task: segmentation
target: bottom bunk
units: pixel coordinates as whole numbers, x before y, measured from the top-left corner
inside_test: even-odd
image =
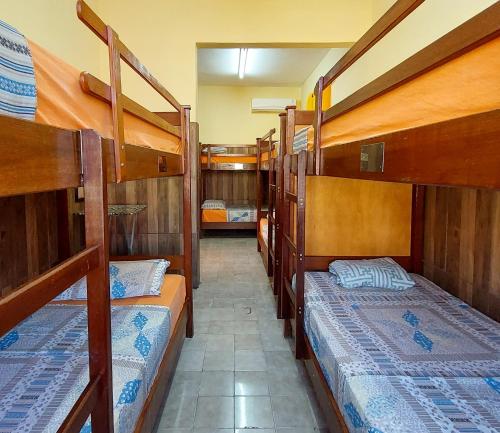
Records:
[[[462,431],[495,432],[500,430],[500,325],[419,275],[411,275],[417,284],[412,288],[400,291],[375,288],[346,289],[338,286],[329,272],[305,272],[304,325],[306,336],[306,366],[332,432],[421,432]]]
[[[84,300],[61,300],[49,304],[35,313],[0,339],[0,432],[56,432],[89,381],[87,341],[87,311]],[[151,432],[157,427],[160,412],[165,400],[185,336],[187,317],[185,279],[179,275],[165,275],[158,295],[153,295],[118,299],[115,289],[112,304],[112,331],[114,422],[116,432]],[[92,430],[88,419],[81,431],[86,433]]]
[[[202,206],[201,217],[201,229],[206,229],[255,230],[257,227],[257,209],[254,203],[249,203],[225,202],[221,200],[205,200]]]

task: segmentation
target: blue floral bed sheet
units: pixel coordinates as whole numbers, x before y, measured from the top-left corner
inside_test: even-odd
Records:
[[[35,313],[10,332],[0,338],[0,433],[14,432],[51,433],[56,431],[76,401],[88,382],[87,319],[86,309],[82,306],[48,305]],[[168,343],[170,332],[170,312],[166,307],[152,306],[135,306],[131,307],[112,307],[113,390],[115,431],[119,433],[130,432],[135,424],[156,375],[158,367]],[[83,433],[91,432],[89,422],[82,429]]]
[[[329,386],[352,432],[386,433],[393,432],[500,432],[500,325],[419,275],[411,275],[417,283],[415,287],[404,291],[365,288],[355,289],[344,289],[337,285],[328,272],[311,272],[305,274],[305,329]]]

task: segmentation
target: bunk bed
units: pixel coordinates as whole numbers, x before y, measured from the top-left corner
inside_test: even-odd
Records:
[[[255,145],[225,145],[204,144],[200,146],[201,180],[201,193],[200,198],[201,218],[200,226],[202,230],[255,230],[257,226],[257,210],[255,204],[255,182],[253,178],[256,172],[257,164],[257,149]]]
[[[318,82],[315,91],[314,150],[284,155],[283,284],[293,305],[285,305],[285,317],[292,320],[284,331],[294,333],[296,357],[303,359],[331,432],[376,431],[448,431],[452,429],[474,431],[495,431],[500,428],[498,392],[500,325],[475,309],[476,307],[498,321],[498,299],[485,293],[473,300],[472,306],[451,295],[420,275],[423,271],[424,217],[425,185],[500,189],[498,138],[500,134],[498,55],[500,28],[500,3],[496,3],[326,111],[322,110],[322,92],[380,39],[420,5],[422,1],[399,0]],[[306,185],[319,176],[337,181],[358,181],[411,187],[411,200],[407,207],[407,244],[400,255],[389,252],[369,254],[310,255],[307,250],[309,206],[317,197],[306,195]],[[416,286],[400,292],[377,288],[343,289],[327,270],[332,261],[389,256],[412,276]],[[397,232],[389,231],[391,242],[398,242]],[[373,195],[371,204],[381,198]],[[370,225],[372,219],[366,218],[364,224]]]
[[[274,296],[278,296],[281,282],[281,237],[281,228],[279,224],[280,214],[280,197],[281,161],[283,149],[273,137],[276,133],[274,127],[262,137],[257,139],[258,156],[257,161],[257,217],[259,222],[257,234],[257,249],[260,253],[267,273],[271,279]]]
[[[0,160],[0,193],[2,197],[81,187],[85,187],[85,248],[0,299],[0,331],[1,363],[3,367],[1,424],[10,431],[22,426],[23,430],[104,432],[121,431],[150,432],[156,429],[185,336],[193,336],[191,272],[191,230],[189,140],[189,107],[180,105],[127,48],[114,32],[82,1],[77,1],[78,17],[109,46],[112,85],[106,85],[87,73],[81,74],[2,22],[1,28],[25,58],[21,63],[18,57],[4,59],[18,77],[24,74],[33,82],[24,83],[20,102],[16,105],[9,99],[9,105],[3,101],[0,119],[0,146],[3,150]],[[170,261],[169,272],[178,272],[184,275],[158,275],[162,295],[110,300],[123,297],[123,281],[110,291],[110,272],[113,278],[121,260],[136,260],[140,265],[152,257],[116,257],[110,267],[107,204],[107,183],[176,175],[184,178],[183,213],[184,255],[157,258],[163,262]],[[168,114],[169,122],[147,110],[121,93],[120,60],[124,60],[177,110]],[[57,300],[69,287],[80,283],[85,276],[88,296],[82,301]],[[67,221],[62,217],[62,226],[67,228]],[[34,100],[27,104],[26,95]]]

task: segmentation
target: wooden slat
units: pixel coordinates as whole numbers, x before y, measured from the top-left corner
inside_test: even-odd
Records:
[[[286,291],[288,295],[289,300],[292,305],[295,306],[296,300],[296,295],[293,289],[292,288],[291,282],[287,279],[289,278],[285,278],[283,279]]]
[[[293,253],[296,253],[297,251],[297,247],[288,234],[284,233],[283,236],[287,243],[289,248],[291,249]]]
[[[297,203],[297,195],[288,191],[285,191],[285,199],[291,201],[295,203]]]
[[[295,125],[293,126],[309,126],[313,124],[314,118],[314,111],[312,110],[305,111],[303,110],[295,110]]]
[[[148,83],[166,100],[179,112],[181,109],[181,105],[159,82],[146,68],[132,52],[118,39],[118,48],[121,58]],[[83,22],[104,42],[109,45],[109,36],[107,32],[107,26],[93,11],[83,0],[78,0],[77,5],[77,13],[79,18]]]
[[[90,415],[98,400],[98,395],[101,377],[99,376],[88,384],[74,405],[70,412],[66,417],[62,425],[57,431],[57,433],[79,433]]]
[[[148,110],[137,102],[122,94],[122,103],[124,111],[129,113],[175,136],[180,137],[180,133],[179,128],[173,125],[159,115]],[[82,72],[80,75],[80,84],[84,92],[97,97],[110,104],[112,103],[111,98],[111,87],[88,72]]]
[[[0,115],[0,152],[2,156],[0,160],[0,197],[75,187],[80,185],[79,138],[78,132],[63,129],[28,121]]]
[[[36,278],[0,300],[0,317],[2,317],[0,324],[0,335],[2,335],[10,329],[42,307],[70,286],[82,278],[91,270],[96,268],[99,263],[98,247],[91,247],[86,249]]]
[[[497,143],[500,132],[500,109],[489,112],[478,114],[434,124],[396,132],[355,142],[322,149],[322,160],[321,175],[373,180],[435,185],[443,185],[486,188],[500,188],[500,148]],[[378,142],[385,142],[384,172],[378,173],[360,172],[360,145]]]
[[[345,54],[324,76],[324,84],[326,88],[329,85],[339,76],[361,57],[365,53],[414,10],[425,0],[398,0]]]
[[[349,111],[369,101],[402,85],[423,74],[448,62],[485,43],[494,39],[500,35],[500,1],[496,3],[412,56],[381,76],[360,89],[342,101],[328,109],[323,115],[322,123],[324,123]]]
[[[229,230],[255,230],[257,227],[257,223],[253,222],[201,222],[201,229],[208,229]]]

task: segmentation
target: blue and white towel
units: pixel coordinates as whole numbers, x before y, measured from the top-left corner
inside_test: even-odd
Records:
[[[329,264],[329,272],[333,274],[336,280],[337,284],[345,288],[358,288],[362,287],[383,288],[397,290],[404,290],[414,286],[415,282],[404,269],[391,258],[387,257],[385,258],[363,260],[335,260]]]
[[[303,150],[308,150],[308,134],[311,127],[310,126],[304,128],[300,130],[294,135],[293,146],[293,153],[298,153]]]
[[[37,95],[34,68],[30,50],[26,38],[14,28],[0,20],[0,115],[5,115],[24,119],[33,120],[35,116],[37,101]]]
[[[126,261],[110,262],[109,266],[110,282],[110,291],[111,299],[118,299],[145,296],[159,296],[161,293],[161,288],[166,270],[170,264],[167,260],[159,259],[154,260]],[[59,301],[64,300],[82,300],[87,299],[87,291],[86,278],[83,278],[60,294],[55,300]]]

